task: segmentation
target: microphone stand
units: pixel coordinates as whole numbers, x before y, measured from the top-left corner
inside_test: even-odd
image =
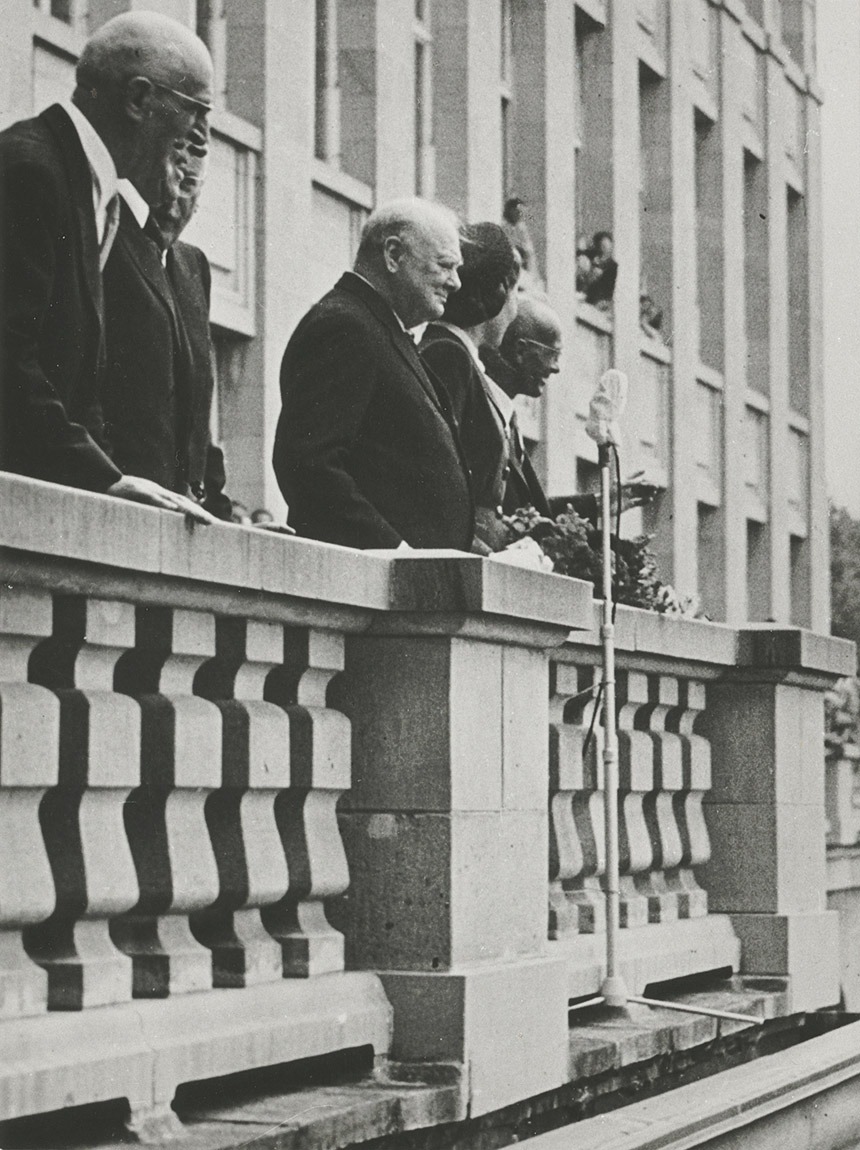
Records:
[[[611,464],[615,444],[609,439],[599,445],[601,508],[602,589],[603,593],[601,634],[602,663],[604,799],[606,938],[606,970],[599,994],[568,1008],[574,1011],[601,1004],[617,1010],[626,1010],[630,1003],[761,1025],[764,1021],[761,1017],[652,999],[629,994],[619,967],[618,948],[620,921],[620,858],[618,813],[619,767],[615,682],[615,648],[611,538],[612,507],[611,492]]]

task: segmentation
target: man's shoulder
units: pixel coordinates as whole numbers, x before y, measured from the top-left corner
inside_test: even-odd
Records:
[[[61,162],[61,153],[58,141],[51,129],[46,115],[43,113],[38,116],[15,122],[0,132],[0,153],[5,167],[12,164],[24,164],[50,168],[58,167]]]
[[[181,270],[187,274],[202,278],[208,282],[210,275],[210,267],[207,257],[201,248],[183,241],[177,240],[172,246],[174,260]]]

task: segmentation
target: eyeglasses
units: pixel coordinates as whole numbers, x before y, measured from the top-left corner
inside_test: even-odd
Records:
[[[200,115],[208,116],[214,109],[214,105],[190,96],[162,83],[155,81],[149,80],[153,87],[166,92],[177,98],[182,105]]]
[[[547,353],[546,358],[551,362],[558,363],[562,352],[560,348],[542,343],[542,342],[524,337],[520,337],[523,342],[538,348]]]

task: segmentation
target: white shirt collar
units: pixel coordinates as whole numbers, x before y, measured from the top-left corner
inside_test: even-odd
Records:
[[[124,178],[119,180],[117,185],[119,193],[123,198],[134,216],[140,228],[144,228],[149,218],[150,208],[137,189],[129,180]]]
[[[117,192],[118,179],[115,164],[108,149],[96,130],[77,106],[70,101],[62,103],[75,128],[90,169],[93,185],[93,204],[95,213],[98,239],[101,244],[106,224],[107,205]]]

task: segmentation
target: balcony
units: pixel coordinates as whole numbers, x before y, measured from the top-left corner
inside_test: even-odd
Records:
[[[12,1117],[120,1097],[130,1100],[133,1129],[177,1132],[170,1103],[181,1084],[363,1046],[407,1076],[442,1074],[458,1085],[456,1117],[475,1117],[565,1085],[582,1070],[569,1060],[568,1001],[598,991],[604,972],[602,777],[599,728],[586,747],[600,660],[599,631],[590,589],[584,583],[451,552],[367,554],[229,525],[190,528],[179,516],[3,474],[0,478],[0,851],[0,1114]],[[825,910],[822,691],[854,665],[852,645],[793,629],[724,627],[619,609],[617,623],[621,796],[621,965],[631,992],[679,976],[721,970],[782,979],[788,1011],[814,1010],[838,1001],[835,915]]]

